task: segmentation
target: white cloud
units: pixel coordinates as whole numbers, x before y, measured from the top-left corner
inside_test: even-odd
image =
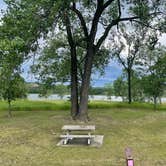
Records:
[[[162,34],[160,38],[159,37],[159,41],[162,45],[166,46],[166,33]]]

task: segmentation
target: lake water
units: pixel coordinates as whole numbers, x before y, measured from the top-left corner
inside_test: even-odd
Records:
[[[65,95],[61,98],[59,95],[55,94],[51,95],[47,97],[39,97],[39,94],[28,94],[28,100],[69,100],[70,96],[71,95]],[[92,96],[93,95],[89,96],[89,99],[92,100],[101,100],[106,101],[110,100],[109,97],[102,95],[94,95]],[[111,101],[122,101],[122,98],[121,97],[111,96]]]
[[[65,95],[61,98],[58,94],[54,94],[47,97],[48,98],[44,97],[39,97],[39,94],[29,94],[28,96],[28,100],[69,100],[70,96],[71,95]],[[89,99],[92,100],[96,100],[111,101],[109,100],[114,101],[122,101],[122,98],[121,97],[111,96],[111,100],[109,97],[102,95],[94,95],[92,96],[93,95],[89,96]],[[164,97],[160,100],[162,100],[162,102],[166,102],[166,97]]]

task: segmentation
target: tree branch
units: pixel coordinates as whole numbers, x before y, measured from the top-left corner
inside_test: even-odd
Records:
[[[64,15],[66,28],[67,32],[68,36],[67,34],[68,40],[70,47],[72,47],[76,44],[74,44],[73,36],[71,31],[71,27],[69,18],[66,12]]]
[[[112,20],[112,21],[107,27],[105,30],[104,34],[101,36],[96,45],[96,49],[95,47],[96,51],[100,48],[100,47],[103,42],[106,38],[110,30],[113,26],[118,24],[119,22],[126,21],[131,21],[135,19],[136,19],[140,18],[136,16],[134,17],[129,17],[123,18],[119,18],[115,20]]]
[[[90,36],[91,42],[92,44],[94,42],[97,31],[97,28],[100,17],[103,11],[103,2],[104,4],[103,0],[97,0],[97,8],[93,18],[92,24],[90,32]]]
[[[127,21],[131,21],[135,19],[139,19],[141,17],[137,16],[132,16],[134,17],[126,17],[117,19],[120,20],[117,22]]]
[[[142,22],[137,20],[133,20],[133,21],[138,23],[141,24],[142,24],[147,27],[154,30],[158,30],[161,31],[161,28],[154,28],[153,26],[149,25],[146,24]]]
[[[121,15],[121,5],[120,0],[118,0],[118,6],[119,16],[118,16],[120,19]]]
[[[87,28],[86,23],[83,16],[79,10],[75,8],[77,7],[76,6],[74,2],[73,1],[73,6],[69,8],[72,10],[72,11],[76,13],[81,23],[82,28],[84,32],[85,37],[88,38],[88,32]]]
[[[118,23],[118,20],[114,21],[112,21],[107,27],[104,32],[104,33],[100,38],[97,43],[95,48],[96,52],[100,47],[103,42],[106,38],[111,28]]]
[[[128,69],[125,63],[121,58],[119,54],[118,56],[117,56],[120,62],[126,70]]]
[[[112,22],[106,27],[108,28],[106,28],[104,33],[98,41],[96,45],[95,51],[96,50],[97,51],[100,47],[103,42],[106,38],[110,30],[113,26],[118,24],[119,22],[126,21],[135,21],[139,22],[137,19],[141,18],[138,16],[132,16],[134,17],[130,17],[118,18],[114,20],[112,20]],[[149,16],[152,16],[158,14],[163,14],[160,12],[153,12],[155,13],[150,13]],[[108,0],[105,4],[108,2],[112,2],[111,0],[109,1]],[[150,26],[150,28],[154,29],[154,28]]]
[[[97,0],[97,8],[92,22],[92,26],[91,28],[90,35],[91,43],[92,43],[94,42],[97,31],[97,27],[99,22],[99,20],[103,12],[114,0],[108,0],[105,4],[103,0]]]
[[[113,1],[116,1],[114,0],[109,0],[106,2],[105,3],[103,6],[104,9],[108,7]]]
[[[104,28],[104,30],[106,26],[107,28],[108,24],[103,23],[105,22],[100,21],[99,22]]]

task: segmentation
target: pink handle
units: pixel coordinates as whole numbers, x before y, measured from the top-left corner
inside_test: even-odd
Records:
[[[126,166],[134,166],[134,162],[131,158],[131,160],[128,160],[127,163],[128,165]]]

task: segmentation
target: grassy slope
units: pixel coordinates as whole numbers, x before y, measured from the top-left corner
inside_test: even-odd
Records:
[[[11,165],[14,166],[69,166],[67,165],[76,166],[84,165],[89,166],[120,166],[125,165],[124,150],[128,146],[132,148],[135,160],[135,165],[140,166],[166,166],[166,112],[164,111],[159,111],[155,112],[150,110],[148,105],[148,109],[138,109],[117,108],[110,106],[112,108],[102,109],[90,109],[90,116],[92,119],[89,124],[96,124],[96,134],[104,134],[104,143],[101,148],[79,147],[67,148],[57,147],[56,144],[59,140],[62,125],[67,124],[77,124],[77,122],[73,122],[69,116],[69,111],[16,111],[15,110],[13,119],[7,119],[5,111],[0,111],[0,165],[7,166]],[[46,105],[54,108],[55,105],[50,106],[49,103],[44,104],[40,103],[23,102],[22,109],[23,110],[24,107],[33,109],[40,108],[39,105],[44,109]],[[57,107],[61,108],[65,106],[68,107],[68,102],[67,104],[59,102]],[[97,106],[97,104],[101,107],[102,103],[93,103],[91,107]],[[18,103],[15,103],[15,109]],[[30,103],[32,104],[30,108]]]

